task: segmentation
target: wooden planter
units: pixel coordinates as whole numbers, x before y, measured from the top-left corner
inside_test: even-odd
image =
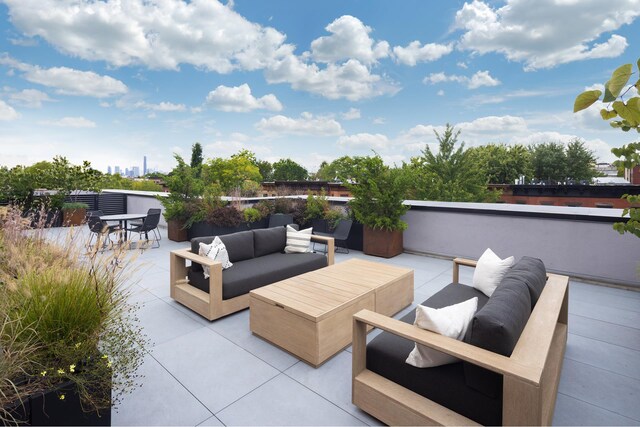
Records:
[[[403,231],[399,230],[391,231],[377,229],[373,229],[367,226],[364,226],[363,235],[363,252],[368,255],[390,258],[398,255],[403,252]]]
[[[63,212],[63,226],[78,226],[83,224],[86,216],[86,208],[75,208],[73,209],[65,209],[61,212]]]
[[[184,228],[184,224],[182,221],[174,220],[167,221],[168,229],[168,239],[172,241],[180,242],[189,241],[188,234],[188,230]]]

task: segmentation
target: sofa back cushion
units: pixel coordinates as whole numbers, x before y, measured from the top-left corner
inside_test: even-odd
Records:
[[[205,237],[198,237],[191,239],[190,244],[191,242],[191,252],[195,254],[199,254],[199,244],[201,243],[209,245],[214,241],[215,236],[207,236]],[[191,269],[192,271],[201,272],[204,270],[201,264],[192,261]]]
[[[521,281],[503,279],[483,308],[478,310],[473,319],[470,333],[465,337],[465,341],[475,346],[509,357],[518,341],[531,313],[531,298],[527,285]],[[468,386],[490,396],[497,396],[502,387],[502,376],[467,362],[464,362],[465,368],[465,380]]]
[[[254,258],[254,243],[253,230],[245,231],[219,236],[227,249],[229,256],[229,260],[233,263],[249,259]]]
[[[277,227],[253,230],[254,248],[254,257],[258,257],[269,254],[284,251],[286,243],[286,228],[282,226]]]
[[[533,309],[539,298],[546,283],[546,270],[544,264],[540,259],[524,256],[506,273],[502,281],[504,283],[515,281],[525,283],[529,291],[531,299],[531,309]]]

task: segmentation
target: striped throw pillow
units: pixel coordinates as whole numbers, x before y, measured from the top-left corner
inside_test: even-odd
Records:
[[[292,226],[287,225],[285,253],[305,253],[310,252],[310,248],[309,248],[312,231],[312,227],[307,229],[298,231],[291,227]]]

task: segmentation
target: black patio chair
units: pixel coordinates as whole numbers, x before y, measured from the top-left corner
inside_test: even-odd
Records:
[[[348,219],[340,219],[333,233],[313,232],[314,235],[329,237],[333,237],[335,240],[335,251],[339,253],[339,248],[345,249],[345,250],[348,255],[349,251],[347,241],[353,222],[352,220]],[[315,249],[315,241],[314,243],[314,251]],[[341,242],[343,246],[339,246]],[[325,253],[326,251],[326,245],[325,247]]]
[[[129,221],[129,225],[132,227],[139,227],[143,225],[144,219],[139,219],[141,220],[135,220]],[[161,209],[157,208],[149,208],[147,212],[147,216],[153,214],[160,212],[161,214]],[[159,232],[157,235],[158,240],[161,240],[161,235]]]
[[[100,218],[103,214],[102,210],[87,211],[86,222],[91,233],[89,241],[87,243],[87,247],[91,248],[94,237],[96,238],[96,243],[102,238],[104,238],[102,245],[102,249],[106,248],[108,240],[111,242],[110,235],[116,233],[123,231],[119,225],[109,225],[106,221],[102,221]]]
[[[144,233],[146,241],[149,241],[149,232],[153,232],[154,236],[153,242],[157,243],[156,248],[160,247],[160,241],[161,237],[158,229],[158,225],[160,220],[161,210],[159,209],[150,209],[149,211],[153,211],[152,213],[148,213],[144,219],[142,225],[132,227],[127,229],[128,232],[134,233],[138,233],[139,236],[138,241],[142,240],[142,234]]]
[[[286,227],[288,225],[297,230],[298,230],[299,226],[293,222],[293,216],[289,214],[284,214],[279,213],[275,214],[270,214],[268,228],[270,228],[282,226]]]

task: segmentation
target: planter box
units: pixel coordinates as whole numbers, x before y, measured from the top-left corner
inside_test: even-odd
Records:
[[[58,227],[62,226],[62,215],[60,211],[56,209],[53,209],[46,212],[45,227]],[[28,210],[23,213],[24,218],[25,217],[30,214],[32,215],[32,221],[30,225],[31,228],[36,228],[40,220],[40,210]]]
[[[167,220],[168,230],[168,239],[172,241],[179,242],[189,241],[188,230],[183,228],[184,227],[184,223],[180,221],[176,220]]]
[[[347,241],[347,245],[349,249],[361,251],[363,250],[363,224],[354,221],[351,228]]]
[[[316,232],[328,233],[331,232],[328,222],[326,219],[312,219],[311,222],[311,227],[313,227],[313,231]]]
[[[215,236],[230,234],[232,233],[254,229],[266,228],[268,224],[267,219],[263,219],[255,222],[244,222],[235,227],[222,227],[203,222],[194,223],[191,228],[188,229],[188,240],[198,237]]]
[[[99,426],[106,426],[111,425],[111,407],[102,409],[99,414],[95,412],[84,412],[76,384],[70,381],[63,383],[49,391],[32,395],[22,404],[18,403],[13,405],[10,410],[12,415],[22,425],[47,426],[61,426],[65,425],[74,426],[86,425]],[[64,399],[60,399],[60,395],[64,395]]]
[[[78,208],[74,209],[67,209],[63,210],[63,226],[78,226],[83,224],[85,220],[86,214],[86,208]]]
[[[363,252],[368,255],[390,258],[398,255],[403,252],[403,232],[400,230],[391,231],[374,229],[364,226],[363,243]]]

